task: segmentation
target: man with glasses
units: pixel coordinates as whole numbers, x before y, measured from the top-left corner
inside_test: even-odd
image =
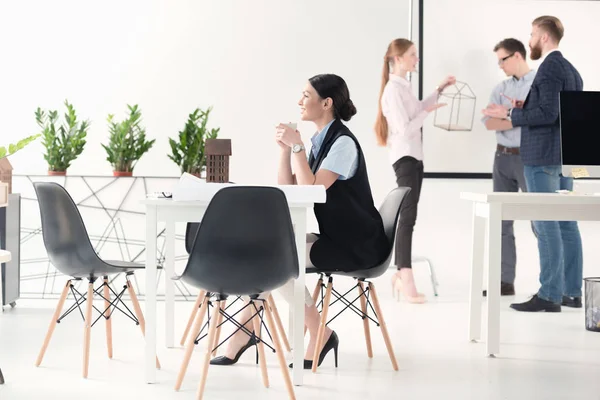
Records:
[[[497,145],[493,168],[493,187],[495,192],[510,192],[527,191],[524,175],[524,168],[520,153],[521,128],[512,126],[511,121],[486,117],[482,119],[487,129],[496,132]],[[522,42],[516,39],[509,38],[501,41],[494,48],[500,67],[509,78],[497,85],[491,95],[490,104],[502,105],[512,107],[512,101],[521,102],[525,100],[535,76],[535,71],[528,66],[526,59],[526,50]],[[502,221],[501,272],[501,295],[515,295],[514,283],[516,270],[516,251],[513,221]],[[486,290],[482,295],[486,296]]]

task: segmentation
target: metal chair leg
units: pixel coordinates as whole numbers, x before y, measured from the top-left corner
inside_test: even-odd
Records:
[[[433,264],[430,259],[429,259],[425,257],[416,257],[412,259],[413,264],[414,263],[419,262],[423,262],[427,263],[429,267],[430,273],[431,282],[434,294],[434,296],[438,297],[438,292],[437,288],[439,285]]]
[[[437,298],[438,292],[437,288],[439,285],[433,264],[432,263],[429,259],[426,259],[427,263],[429,264],[431,281],[434,294]]]

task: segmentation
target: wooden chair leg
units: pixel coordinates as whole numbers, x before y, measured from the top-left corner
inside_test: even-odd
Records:
[[[315,305],[315,307],[318,303],[319,294],[323,283],[323,278],[321,275],[313,291],[312,298]]]
[[[369,282],[369,288],[371,292],[371,296],[373,301],[373,305],[375,309],[380,326],[381,331],[387,348],[391,362],[395,371],[398,371],[398,367],[397,362],[392,345],[380,306],[378,297],[376,292],[375,285],[371,282]]]
[[[291,348],[283,325],[276,305],[273,299],[271,294],[269,297],[269,303],[278,329],[281,335],[281,338],[287,352],[291,352]]]
[[[39,367],[40,366],[52,336],[58,320],[60,316],[71,285],[71,280],[68,280],[65,285],[62,292],[58,303],[54,313],[42,346],[37,359],[35,365]]]
[[[259,358],[262,377],[265,388],[269,388],[269,383],[264,347],[264,343],[259,339],[258,348]],[[260,339],[261,325],[260,315],[258,315],[253,318],[254,333],[257,338]],[[254,309],[253,312],[260,309],[256,302],[251,300],[251,305]],[[266,301],[264,302],[265,308],[269,306]]]
[[[203,289],[199,294],[197,298],[189,318],[185,329],[180,342],[181,346],[184,346],[186,342],[187,336],[192,325],[196,317],[197,313],[206,294],[206,293]]]
[[[94,290],[93,281],[89,281],[86,302],[86,310],[84,328],[84,346],[83,369],[83,377],[86,378],[88,377],[89,363],[89,356],[91,336],[92,315],[93,307]]]
[[[286,363],[276,327],[273,318],[271,311],[272,305],[272,299],[266,301],[267,303],[267,307],[265,307],[265,314],[267,318],[267,324],[269,328],[272,333],[273,342],[280,367],[288,393],[290,400],[295,400],[296,399],[288,367]]]
[[[209,299],[206,293],[203,299],[203,301],[199,310],[196,314],[196,320],[194,325],[191,331],[192,335],[188,339],[186,346],[186,350],[184,356],[177,378],[175,386],[175,390],[179,392],[184,378],[195,346],[195,340],[196,336],[200,333],[204,321],[204,317],[206,313],[208,307]]]
[[[217,325],[217,318],[213,317],[209,323],[209,328],[208,341],[205,354],[202,373],[196,396],[197,400],[202,400],[207,380],[208,370],[210,363],[212,351],[213,347],[214,349],[216,335]],[[222,305],[222,301],[217,300],[216,305],[216,311],[219,316]]]
[[[366,294],[364,290],[364,285],[362,281],[358,281],[358,287],[360,298],[361,308],[363,315],[362,320],[363,318],[363,324],[367,349],[368,357],[373,358],[371,338],[368,315],[367,303],[366,298]]]
[[[110,291],[108,285],[109,284],[108,277],[104,277],[104,282],[103,295],[105,299],[104,301],[106,312],[105,310],[106,331],[107,347],[109,360],[113,358],[112,332],[112,323],[110,305]]]
[[[139,322],[140,328],[144,337],[145,337],[145,321],[141,307],[140,307],[138,299],[136,294],[128,278],[126,283],[129,295],[130,295],[136,316]],[[157,356],[156,359],[156,368],[159,369],[162,367]]]
[[[317,306],[318,302],[319,295],[321,287],[323,283],[323,280],[321,275],[313,291],[312,297],[314,305]],[[305,324],[304,331],[304,335],[305,335],[307,331],[307,327]]]
[[[221,329],[222,327],[223,315],[220,311],[217,315],[217,328],[215,340],[215,344],[214,344],[212,352],[212,356],[215,357],[217,352],[216,348],[219,344]],[[227,300],[223,300],[221,309],[223,310],[226,308]]]
[[[323,344],[326,327],[328,312],[332,293],[333,281],[333,277],[330,276],[329,279],[323,305],[323,310],[321,314],[321,319],[317,336],[316,346],[314,351],[312,367],[312,372],[316,373],[317,368],[320,355]]]

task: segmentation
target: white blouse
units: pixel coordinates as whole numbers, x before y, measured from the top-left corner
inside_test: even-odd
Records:
[[[432,94],[422,101],[418,100],[413,93],[409,81],[397,75],[390,74],[389,80],[384,89],[381,101],[382,111],[388,123],[388,134],[387,145],[390,150],[389,155],[392,164],[404,156],[411,156],[418,160],[423,160],[423,149],[421,132],[421,128],[428,113],[425,109],[433,105],[437,102],[439,95],[437,91]]]

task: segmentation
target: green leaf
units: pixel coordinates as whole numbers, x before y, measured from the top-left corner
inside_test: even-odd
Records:
[[[209,138],[216,138],[220,128],[209,130],[207,128],[208,120],[212,107],[205,110],[198,108],[188,115],[188,119],[183,130],[178,133],[178,141],[169,137],[169,142],[172,154],[167,156],[180,167],[182,172],[195,173],[200,173],[205,165],[205,157],[204,152],[205,144],[205,140]]]
[[[128,118],[120,122],[114,120],[114,115],[110,114],[107,118],[109,129],[109,143],[106,145],[102,145],[107,154],[107,161],[109,161],[115,171],[132,171],[136,163],[154,144],[156,140],[146,140],[145,132],[145,128],[141,126],[141,112],[137,105],[127,105],[129,112]]]
[[[50,170],[62,171],[67,169],[73,161],[83,152],[90,123],[89,121],[78,121],[74,106],[65,100],[64,104],[67,110],[64,116],[65,122],[57,127],[57,123],[59,118],[58,111],[52,110],[47,113],[39,108],[35,112],[37,124],[42,128],[43,145],[47,149],[44,158],[48,163]]]
[[[5,146],[0,147],[0,159],[13,154],[19,150],[23,149],[27,145],[41,136],[41,134],[35,134],[37,135],[32,135],[23,139],[22,139],[15,144],[8,144],[8,151]]]

